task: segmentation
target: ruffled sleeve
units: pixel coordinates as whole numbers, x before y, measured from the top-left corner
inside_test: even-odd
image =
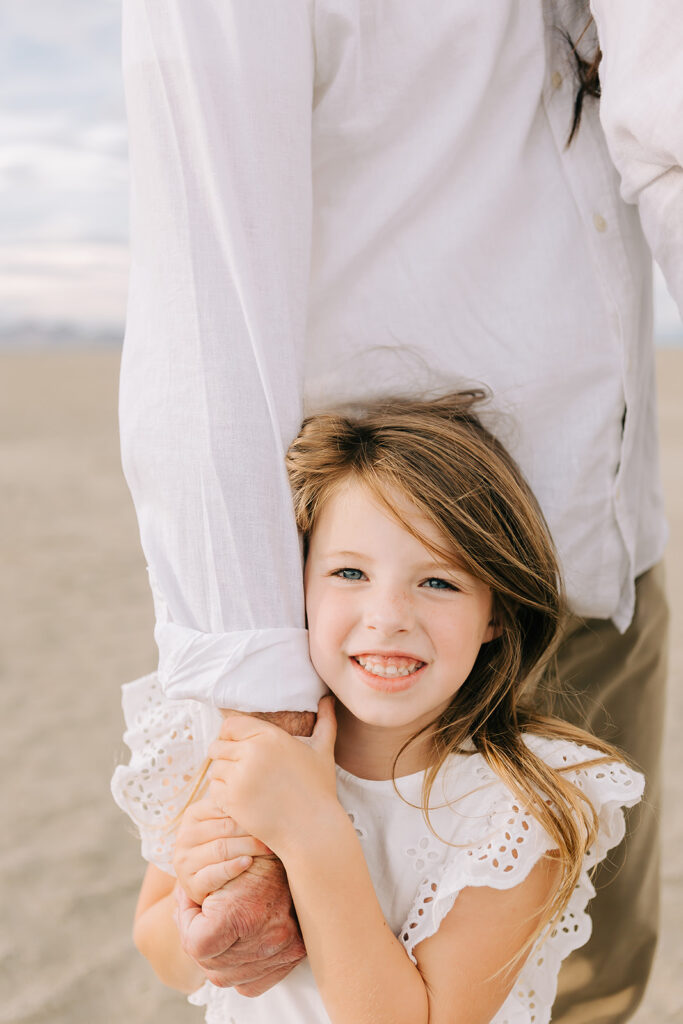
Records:
[[[478,755],[470,759],[469,780],[459,779],[463,796],[456,799],[454,820],[458,822],[451,839],[454,844],[445,859],[422,880],[399,937],[414,963],[414,946],[436,932],[461,890],[474,885],[507,890],[522,883],[542,856],[557,846],[521,801],[510,792]],[[587,872],[625,837],[624,808],[637,804],[644,790],[643,776],[619,762],[582,766],[565,774],[586,794],[598,816],[598,835],[584,857],[580,879],[560,920],[536,942],[514,987],[492,1024],[544,1024],[549,1020],[562,959],[589,940],[592,925],[585,908],[595,892]],[[565,767],[600,757],[594,749],[563,741],[526,737],[527,744],[552,767]]]
[[[129,764],[117,766],[111,781],[112,794],[118,806],[130,816],[140,834],[142,857],[173,875],[172,861],[174,838],[173,821],[183,808],[206,757],[208,745],[218,733],[221,720],[220,712],[193,700],[169,700],[162,692],[155,673],[122,686],[122,702],[126,727],[124,739],[131,752]]]

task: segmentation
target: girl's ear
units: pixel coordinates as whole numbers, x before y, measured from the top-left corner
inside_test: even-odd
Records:
[[[499,637],[503,631],[503,626],[493,618],[492,618],[488,624],[482,643],[487,643]]]
[[[501,609],[498,607],[495,595],[492,598],[492,606],[491,617],[486,630],[482,643],[487,643],[499,637],[503,631],[503,625],[501,619]]]

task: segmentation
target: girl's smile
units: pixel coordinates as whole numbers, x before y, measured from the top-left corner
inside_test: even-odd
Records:
[[[420,672],[426,667],[426,663],[409,655],[395,654],[388,655],[375,652],[350,657],[351,661],[357,666],[360,673],[370,687],[383,692],[394,693],[409,689],[418,679]]]
[[[492,596],[489,587],[454,564],[445,564],[383,508],[365,486],[350,480],[328,499],[319,514],[310,542],[305,571],[305,588],[311,657],[317,672],[338,698],[339,739],[336,754],[338,762],[358,774],[370,773],[390,778],[392,761],[407,739],[435,720],[470,673],[482,644],[496,636],[492,618]],[[439,531],[408,500],[397,494],[391,496],[400,514],[430,543],[444,545]],[[416,752],[402,755],[401,772],[423,768],[424,756]]]

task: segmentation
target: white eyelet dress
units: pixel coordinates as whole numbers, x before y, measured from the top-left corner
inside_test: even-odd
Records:
[[[521,884],[540,857],[555,846],[541,826],[489,768],[479,753],[452,756],[439,774],[432,793],[430,819],[439,839],[429,831],[420,807],[423,772],[397,779],[398,796],[391,781],[363,780],[337,767],[337,795],[355,826],[385,919],[414,961],[414,946],[436,932],[461,890],[471,885],[505,889]],[[117,767],[112,782],[113,797],[140,829],[143,856],[170,874],[173,837],[165,829],[184,804],[191,783],[220,727],[220,712],[193,700],[168,701],[162,694],[154,674],[124,686],[125,740],[133,753],[129,765]],[[548,1024],[562,959],[589,939],[592,924],[585,908],[595,892],[587,872],[623,839],[625,828],[623,808],[635,805],[643,794],[644,777],[619,763],[582,766],[567,776],[588,795],[599,817],[599,835],[585,857],[580,879],[560,921],[536,943],[507,999],[490,1024]],[[253,1000],[206,982],[189,1000],[205,1009],[207,1024],[320,1024],[329,1021],[306,960],[274,988]],[[530,748],[551,766],[561,767],[593,759],[599,755],[589,747],[529,735],[524,738]]]

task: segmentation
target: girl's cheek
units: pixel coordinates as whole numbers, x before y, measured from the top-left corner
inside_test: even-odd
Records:
[[[335,653],[341,645],[347,630],[347,625],[344,602],[338,600],[337,595],[327,595],[310,609],[308,614],[309,628],[309,643],[312,651],[315,650],[318,656]]]

